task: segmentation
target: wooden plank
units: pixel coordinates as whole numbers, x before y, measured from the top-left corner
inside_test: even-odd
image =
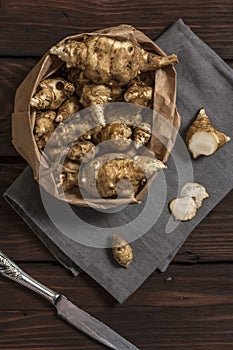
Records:
[[[188,265],[176,264],[171,265],[164,274],[154,272],[142,285],[120,308],[140,306],[149,307],[159,307],[163,308],[170,307],[195,307],[232,304],[233,308],[233,295],[231,291],[233,280],[233,263],[217,264],[205,264]],[[69,272],[59,265],[52,262],[40,263],[24,262],[20,262],[19,266],[32,276],[39,280],[50,288],[59,292],[67,296],[70,300],[91,312],[92,308],[106,307],[106,308],[119,305],[112,296],[87,275],[84,273],[77,277],[72,277]],[[4,303],[0,303],[0,310],[14,311],[37,310],[47,310],[48,303],[34,293],[5,278],[0,278],[0,300],[4,299]]]
[[[231,191],[225,199],[204,219],[192,233],[186,242],[175,257],[174,261],[178,263],[191,263],[217,261],[233,261],[233,239],[232,234],[233,212],[233,191]],[[0,200],[1,211],[0,212],[0,230],[2,234],[0,236],[0,245],[2,250],[7,251],[12,258],[19,261],[26,260],[38,261],[45,260],[53,261],[55,259],[52,256],[23,221],[4,200],[1,195]],[[0,193],[3,193],[6,189],[21,172],[24,168],[25,164],[0,164]],[[23,256],[21,250],[15,242],[20,242],[24,249]]]
[[[179,349],[187,350],[200,349],[200,350],[217,348],[221,350],[231,349],[233,344],[233,296],[231,291],[233,281],[232,264],[181,266],[172,266],[166,274],[153,274],[133,296],[123,305],[116,304],[96,283],[86,276],[80,276],[75,279],[68,278],[58,267],[46,264],[21,264],[32,275],[39,278],[49,286],[58,289],[65,294],[76,304],[104,322],[142,349]],[[58,349],[62,350],[73,349],[104,349],[104,347],[97,344],[64,322],[57,318],[51,306],[39,297],[11,282],[0,280],[0,300],[5,300],[0,305],[1,334],[0,341],[0,347],[6,350],[33,349],[47,350]]]
[[[232,40],[233,32],[233,21],[232,23],[233,11],[232,0],[211,0],[207,2],[200,0],[193,2],[189,2],[182,0],[175,1],[169,0],[165,2],[161,0],[145,0],[142,2],[138,0],[127,1],[99,1],[99,0],[79,2],[77,7],[77,2],[73,1],[66,4],[62,1],[51,1],[41,0],[39,5],[32,0],[24,0],[19,2],[15,0],[2,0],[1,5],[0,20],[1,24],[0,29],[0,56],[40,56],[52,45],[66,36],[72,34],[96,30],[105,27],[126,23],[130,24],[143,31],[152,38],[156,38],[164,29],[172,24],[181,17],[196,33],[224,58],[233,59],[233,44]]]
[[[32,68],[34,66],[38,59],[27,59],[23,58],[19,59],[9,58],[0,59],[0,99],[1,103],[0,108],[0,126],[0,156],[14,156],[18,155],[11,143],[11,113],[13,112],[14,104],[14,97],[17,87],[27,74]]]

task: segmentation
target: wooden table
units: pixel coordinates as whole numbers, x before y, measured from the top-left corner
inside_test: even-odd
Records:
[[[85,274],[75,279],[55,260],[24,223],[5,202],[1,196],[0,201],[0,248],[18,263],[29,273],[50,287],[67,295],[70,299],[132,341],[141,349],[153,350],[158,349],[183,349],[228,350],[233,349],[233,223],[233,191],[205,218],[205,219],[194,231],[177,255],[165,274],[154,273],[143,285],[124,305],[118,305],[110,295]],[[0,0],[0,174],[1,194],[23,170],[27,163],[12,148],[10,134],[10,115],[13,109],[13,98],[17,86],[38,60],[41,55],[53,44],[69,34],[90,31],[122,23],[128,23],[142,30],[152,38],[156,38],[167,27],[180,17],[233,68],[233,0],[188,1],[180,0],[150,0],[138,1],[134,0],[64,1]],[[0,348],[4,350],[35,349],[39,350],[104,349],[104,347],[94,342],[56,317],[55,313],[46,302],[23,288],[1,278],[0,283]]]

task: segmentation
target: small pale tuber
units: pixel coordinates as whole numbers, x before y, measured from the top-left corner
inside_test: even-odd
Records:
[[[135,82],[131,84],[130,85],[124,95],[124,100],[129,103],[133,103],[146,107],[152,107],[153,101],[153,88],[149,86],[146,86],[144,83],[140,82]]]
[[[49,132],[51,132],[54,130],[55,126],[54,127],[54,122],[56,115],[57,114],[53,111],[47,111],[43,112],[37,112],[35,121],[34,130],[35,140],[37,141],[43,136]]]
[[[78,186],[78,177],[79,165],[77,162],[71,161],[70,160],[66,158],[63,165],[63,171],[61,175],[61,184],[64,191],[67,191],[72,189],[73,188]]]
[[[97,151],[96,146],[95,148],[94,144],[89,141],[84,141],[80,142],[78,141],[74,143],[73,143],[69,150],[67,154],[67,158],[80,164],[85,160],[85,162],[90,161],[88,160],[93,159]]]
[[[62,104],[59,108],[57,114],[55,121],[58,122],[63,122],[78,111],[79,111],[80,107],[78,100],[78,98],[74,95],[72,96],[64,102]]]
[[[100,132],[93,135],[93,140],[95,144],[97,144],[110,140],[111,142],[106,142],[106,147],[109,147],[109,149],[113,149],[113,147],[115,151],[119,151],[122,152],[128,149],[132,141],[131,139],[132,131],[130,127],[123,123],[113,123],[109,125],[107,125],[100,130]]]
[[[216,152],[220,148],[226,144],[230,139],[230,138],[223,133],[215,129],[205,111],[204,108],[201,108],[194,122],[189,128],[187,132],[186,139],[189,151],[191,152],[194,158],[196,158],[202,155],[208,156]]]
[[[68,98],[72,95],[75,90],[74,85],[68,82],[62,78],[56,77],[58,78],[52,78],[43,80],[39,85],[39,91],[32,97],[30,102],[31,106],[37,108],[38,110],[49,109],[55,110]]]
[[[134,159],[135,163],[143,170],[148,180],[151,176],[155,174],[159,171],[167,168],[167,166],[161,161],[153,157],[144,156],[140,156],[136,155],[133,159]]]
[[[121,237],[114,234],[113,233],[112,242],[112,250],[114,258],[120,265],[126,268],[130,265],[133,260],[133,251],[130,245],[122,238]]]
[[[134,129],[132,138],[135,142],[135,147],[137,148],[147,145],[151,138],[151,127],[149,123],[142,123],[135,128]]]
[[[78,173],[63,173],[61,177],[61,183],[62,187],[65,192],[70,190],[76,187],[78,187]]]
[[[50,49],[50,53],[56,55],[62,60],[66,62],[67,67],[76,67],[81,69],[89,80],[97,84],[105,84],[111,86],[122,86],[128,83],[143,71],[148,71],[177,63],[177,55],[165,56],[160,56],[150,52],[145,51],[143,48],[129,40],[124,40],[120,41],[112,38],[97,35],[95,36],[86,36],[83,41],[78,41],[71,39],[68,40],[64,43],[58,44]]]
[[[46,111],[44,112],[37,112],[36,115],[35,123],[34,128],[34,134],[35,140],[39,149],[39,150],[43,150],[46,144],[50,138],[55,129],[55,125],[54,120],[57,114],[53,111]]]
[[[192,197],[188,196],[184,196],[186,197],[177,198],[171,201],[169,205],[169,207],[175,219],[181,221],[187,221],[192,219],[196,214],[197,210],[197,206],[195,201]]]
[[[200,208],[202,204],[203,200],[209,197],[209,195],[206,190],[205,187],[197,183],[186,183],[182,188],[180,192],[180,195],[183,197],[187,196],[191,197],[195,200],[197,208]]]
[[[86,84],[82,90],[80,101],[84,107],[89,107],[89,106],[105,104],[111,101],[111,89],[108,87],[104,85],[88,84],[87,86]]]

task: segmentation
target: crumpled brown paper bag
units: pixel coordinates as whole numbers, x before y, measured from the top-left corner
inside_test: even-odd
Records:
[[[64,63],[54,55],[46,52],[39,62],[33,68],[18,88],[15,97],[14,112],[12,115],[12,141],[15,148],[28,162],[32,168],[35,179],[39,182],[39,170],[41,155],[38,149],[34,138],[33,131],[35,120],[35,115],[30,106],[31,97],[35,94],[38,84],[44,79],[56,72]],[[155,71],[155,84],[153,109],[156,115],[161,116],[169,123],[160,120],[155,117],[153,121],[153,129],[159,137],[152,137],[149,148],[156,156],[159,160],[166,161],[175,142],[175,139],[180,126],[180,117],[176,108],[176,73],[174,68],[170,66]],[[61,43],[69,39],[82,40],[84,35],[92,36],[97,34],[114,38],[121,40],[128,39],[139,44],[146,50],[165,56],[165,54],[156,44],[143,33],[128,25],[122,25],[101,30],[97,32],[80,34],[67,37],[61,41]],[[61,198],[57,190],[53,177],[50,182],[52,186],[46,190],[58,199],[62,199],[72,204],[79,206],[88,206],[87,202],[76,194],[71,194],[67,193],[65,198]],[[97,208],[115,207],[126,203],[129,199],[115,199],[99,200],[94,201]],[[141,202],[146,193],[147,188],[154,179],[153,176],[147,184],[135,198],[131,200],[131,203],[137,203]]]

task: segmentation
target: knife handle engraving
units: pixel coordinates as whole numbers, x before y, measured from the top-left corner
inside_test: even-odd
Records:
[[[56,301],[60,296],[61,295],[48,288],[30,276],[21,269],[11,260],[2,252],[0,250],[0,274],[32,290],[40,295],[49,301],[54,305]]]

